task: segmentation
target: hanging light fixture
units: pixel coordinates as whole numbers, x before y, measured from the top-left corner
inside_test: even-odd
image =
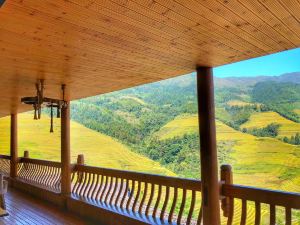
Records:
[[[44,97],[44,80],[39,80],[36,84],[36,96],[30,97],[22,97],[21,102],[25,104],[32,105],[34,110],[34,120],[38,120],[41,119],[41,111],[42,107],[46,107],[50,108],[50,115],[51,119],[50,124],[50,133],[53,133],[53,126],[54,108],[56,108],[57,118],[60,118],[61,113],[61,109],[67,105],[66,101],[65,100],[65,86],[63,83],[62,88],[62,100]]]

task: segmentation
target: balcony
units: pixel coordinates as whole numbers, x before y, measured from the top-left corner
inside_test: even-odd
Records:
[[[201,180],[197,180],[155,175],[95,167],[84,165],[82,154],[78,158],[78,163],[72,165],[71,190],[70,196],[62,196],[61,191],[61,163],[28,158],[28,151],[25,156],[18,159],[18,176],[13,179],[9,177],[10,156],[0,156],[0,172],[6,174],[10,184],[9,191],[6,197],[7,209],[10,215],[2,221],[16,221],[20,220],[33,222],[42,220],[44,225],[52,222],[56,224],[165,224],[187,224],[191,225],[202,224]],[[236,185],[232,184],[232,174],[230,165],[221,166],[220,175],[221,179],[220,186],[221,197],[220,204],[223,211],[222,224],[276,224],[279,215],[287,224],[297,221],[295,211],[300,208],[300,194],[268,190]],[[268,217],[269,223],[265,221]]]
[[[8,188],[10,189],[5,197],[7,210],[9,212],[9,216],[6,216],[0,219],[2,225],[3,224],[15,225],[16,224],[43,224],[47,225],[58,224],[82,225],[89,224],[87,221],[73,214],[64,211],[59,209],[53,205],[12,188]]]
[[[51,224],[93,223],[106,225],[173,224],[202,224],[206,225],[235,224],[277,224],[278,219],[287,225],[297,222],[297,212],[300,208],[300,194],[234,185],[231,166],[222,166],[219,173],[216,140],[213,70],[212,68],[285,50],[300,47],[299,13],[300,9],[299,1],[253,1],[135,0],[129,1],[63,0],[51,1],[21,0],[0,0],[0,48],[2,53],[0,63],[1,76],[0,89],[0,117],[11,115],[10,134],[10,156],[0,155],[0,170],[6,177],[10,184],[7,199],[7,208],[10,214],[0,222],[14,224],[14,219],[21,224],[43,224],[43,218]],[[84,164],[81,156],[76,164],[71,164],[70,123],[70,101],[93,96],[173,77],[197,71],[197,89],[200,138],[201,174],[201,181],[110,169],[93,167]],[[51,118],[53,123],[53,107],[57,108],[61,124],[61,162],[31,159],[28,152],[19,158],[18,139],[18,114],[35,109],[35,120],[40,118],[42,106],[51,108]],[[75,215],[81,217],[74,222]]]

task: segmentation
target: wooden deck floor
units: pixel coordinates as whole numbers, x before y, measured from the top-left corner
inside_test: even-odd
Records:
[[[13,189],[11,189],[6,196],[6,203],[7,209],[9,216],[4,217],[0,218],[0,225],[4,224],[11,225],[47,225],[81,225],[92,224],[89,222],[85,221],[77,216],[63,211],[53,205],[43,202],[28,195]]]

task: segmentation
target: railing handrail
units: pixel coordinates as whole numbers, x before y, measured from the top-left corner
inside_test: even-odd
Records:
[[[43,160],[37,159],[27,158],[21,157],[20,159],[20,163],[28,163],[41,165],[53,167],[57,168],[61,168],[61,162],[53,161]]]
[[[9,155],[0,155],[0,158],[5,159],[6,159],[10,160],[11,158],[11,156]]]
[[[222,187],[222,195],[228,197],[232,198],[236,198],[246,200],[263,203],[273,205],[286,207],[296,209],[300,209],[300,194],[298,193],[282,191],[268,189],[239,185],[230,185],[224,184]]]
[[[143,182],[147,182],[155,184],[161,184],[172,187],[185,189],[197,191],[201,191],[201,180],[183,178],[175,177],[160,175],[130,171],[113,169],[98,167],[83,165],[76,165],[74,169],[80,172],[84,172],[109,176],[124,178],[131,180],[133,180]]]

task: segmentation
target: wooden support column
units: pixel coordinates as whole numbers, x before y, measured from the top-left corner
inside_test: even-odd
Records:
[[[17,177],[17,173],[18,147],[18,133],[17,118],[17,114],[11,114],[11,124],[10,129],[11,127],[10,134],[10,154],[11,158],[10,165],[10,177],[13,178]]]
[[[61,192],[63,196],[67,197],[70,195],[71,191],[71,172],[70,151],[70,101],[69,103],[68,101],[66,106],[62,108],[61,115],[61,162],[62,166],[61,175]]]
[[[217,157],[216,136],[215,119],[214,98],[214,94],[213,75],[212,68],[202,67],[197,67],[197,84],[198,106],[200,137],[201,172],[202,189],[203,221],[203,225],[220,225],[220,207],[219,203],[220,189],[218,179],[218,164]]]

